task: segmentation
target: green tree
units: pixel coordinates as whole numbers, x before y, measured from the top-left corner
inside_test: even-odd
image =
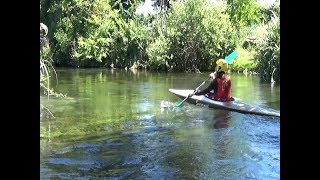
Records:
[[[258,4],[257,0],[227,0],[227,3],[229,6],[228,10],[230,15],[231,20],[234,25],[238,27],[243,27],[251,25],[255,23],[260,23],[261,15],[259,2]]]
[[[173,2],[169,13],[164,13],[157,15],[154,27],[153,25],[152,35],[155,39],[151,41],[147,49],[150,65],[156,69],[168,69],[168,68],[180,71],[207,70],[211,69],[210,64],[215,62],[219,58],[224,57],[235,49],[235,32],[231,25],[225,4],[215,4],[208,0],[188,0],[181,2]]]
[[[146,32],[143,27],[143,24],[135,19],[138,18],[134,13],[140,1],[129,1],[130,5],[125,9],[122,1],[102,0],[89,1],[83,0],[66,0],[62,1],[56,1],[48,8],[48,12],[55,16],[59,17],[54,33],[54,52],[56,63],[64,66],[68,65],[75,66],[107,66],[113,63],[117,66],[122,67],[132,64],[132,62],[143,49],[143,44]],[[123,14],[124,10],[126,15]]]
[[[275,15],[269,23],[268,26],[268,33],[265,39],[258,44],[257,49],[257,53],[255,58],[257,59],[257,70],[260,74],[261,78],[265,81],[280,81],[280,17],[279,17]]]
[[[264,7],[262,6],[260,10],[261,14],[262,21],[265,23],[267,23],[271,20],[274,15],[280,16],[280,3],[278,2],[276,2],[270,6],[266,6]]]

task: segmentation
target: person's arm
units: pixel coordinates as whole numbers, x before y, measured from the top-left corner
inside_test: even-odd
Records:
[[[215,80],[213,80],[206,89],[203,90],[198,92],[195,92],[195,95],[203,95],[209,92],[214,89],[215,83],[217,83],[217,81]]]

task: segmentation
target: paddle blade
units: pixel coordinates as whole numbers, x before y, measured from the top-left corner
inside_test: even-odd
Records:
[[[175,106],[180,107],[181,107],[183,103],[183,101],[180,102]]]
[[[225,59],[227,63],[230,63],[240,54],[236,51],[234,51],[234,52],[227,56]]]
[[[185,99],[177,104],[177,108],[178,107],[182,106],[183,102],[184,102],[190,97],[190,93]]]

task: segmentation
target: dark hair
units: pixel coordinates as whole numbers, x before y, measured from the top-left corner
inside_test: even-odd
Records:
[[[220,71],[218,72],[217,73],[217,77],[220,78],[226,73],[224,71]]]

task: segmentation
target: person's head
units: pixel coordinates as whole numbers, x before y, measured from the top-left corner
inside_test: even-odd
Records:
[[[224,73],[228,72],[229,66],[228,68],[228,64],[224,59],[220,59],[216,61],[216,65],[215,70],[217,73],[217,75],[218,77],[223,75]]]
[[[226,59],[218,59],[216,62],[215,73],[216,71],[216,77],[221,78],[227,71],[228,73],[229,66],[228,68],[228,63],[224,60]]]

